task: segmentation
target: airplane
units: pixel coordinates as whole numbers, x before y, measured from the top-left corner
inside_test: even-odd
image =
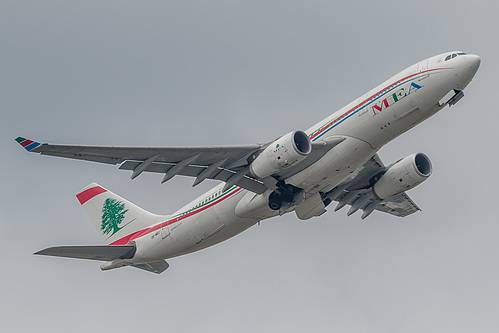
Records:
[[[119,169],[131,171],[132,180],[144,172],[163,173],[162,184],[177,175],[194,177],[193,187],[208,179],[223,181],[219,185],[170,215],[158,215],[148,212],[93,182],[75,195],[97,229],[106,245],[49,247],[34,254],[103,261],[100,268],[106,270],[129,266],[159,274],[168,268],[167,259],[200,250],[229,239],[263,220],[294,211],[298,219],[305,220],[322,215],[333,201],[338,202],[335,211],[349,205],[348,216],[360,211],[363,220],[376,210],[403,218],[420,210],[405,192],[425,181],[432,173],[432,163],[424,153],[415,153],[385,167],[377,153],[381,147],[449,105],[454,106],[464,95],[463,91],[474,77],[481,63],[479,56],[456,51],[433,56],[405,69],[306,130],[295,130],[265,144],[234,146],[168,147],[126,147],[59,145],[43,143],[19,137],[15,140],[29,152],[115,165],[119,164]]]

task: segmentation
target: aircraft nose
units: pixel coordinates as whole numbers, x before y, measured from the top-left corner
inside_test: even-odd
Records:
[[[467,55],[467,61],[469,64],[469,68],[473,75],[476,73],[481,63],[481,58],[477,55],[469,54],[471,55]]]
[[[457,86],[458,90],[463,90],[471,81],[477,72],[481,62],[481,60],[479,56],[471,54],[466,55],[462,55],[462,60],[456,68],[456,76],[458,77]]]

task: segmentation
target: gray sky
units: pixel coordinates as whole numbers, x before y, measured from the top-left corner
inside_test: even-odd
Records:
[[[232,1],[4,1],[0,1],[0,145],[3,159],[0,165],[0,250],[3,255],[0,315],[3,330],[21,332],[69,332],[158,330],[176,332],[417,332],[495,332],[499,324],[498,234],[496,192],[498,185],[495,133],[499,117],[493,105],[497,84],[493,78],[498,72],[497,5],[490,1]],[[128,268],[101,273],[98,262],[36,257],[32,253],[48,246],[100,244],[100,238],[73,195],[93,180],[154,213],[170,213],[217,183],[207,182],[192,190],[192,179],[178,177],[161,186],[161,175],[144,175],[131,182],[129,173],[110,166],[27,154],[14,140],[19,135],[50,143],[160,146],[263,143],[295,129],[305,129],[404,68],[432,55],[458,49],[482,56],[482,66],[459,104],[443,111],[383,148],[379,154],[386,164],[418,151],[428,154],[435,166],[432,178],[409,193],[424,211],[401,220],[378,212],[361,222],[359,212],[347,219],[345,210],[302,222],[292,214],[270,220],[208,250],[169,260],[171,268],[159,276]]]

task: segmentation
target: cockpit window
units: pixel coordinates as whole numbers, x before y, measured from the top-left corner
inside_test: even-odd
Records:
[[[445,59],[445,61],[447,61],[456,57],[460,55],[466,55],[466,53],[462,52],[458,52],[460,53],[455,53],[447,56]]]

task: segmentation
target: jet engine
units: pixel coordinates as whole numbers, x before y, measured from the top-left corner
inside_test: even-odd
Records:
[[[284,170],[297,164],[305,159],[307,155],[311,152],[312,146],[308,136],[305,132],[299,130],[291,132],[283,136],[267,146],[260,155],[259,155],[250,163],[250,171],[253,176],[261,179]]]
[[[428,157],[422,153],[415,153],[404,158],[392,165],[378,180],[374,179],[373,192],[378,199],[385,199],[413,188],[425,181],[432,174],[432,166]]]

